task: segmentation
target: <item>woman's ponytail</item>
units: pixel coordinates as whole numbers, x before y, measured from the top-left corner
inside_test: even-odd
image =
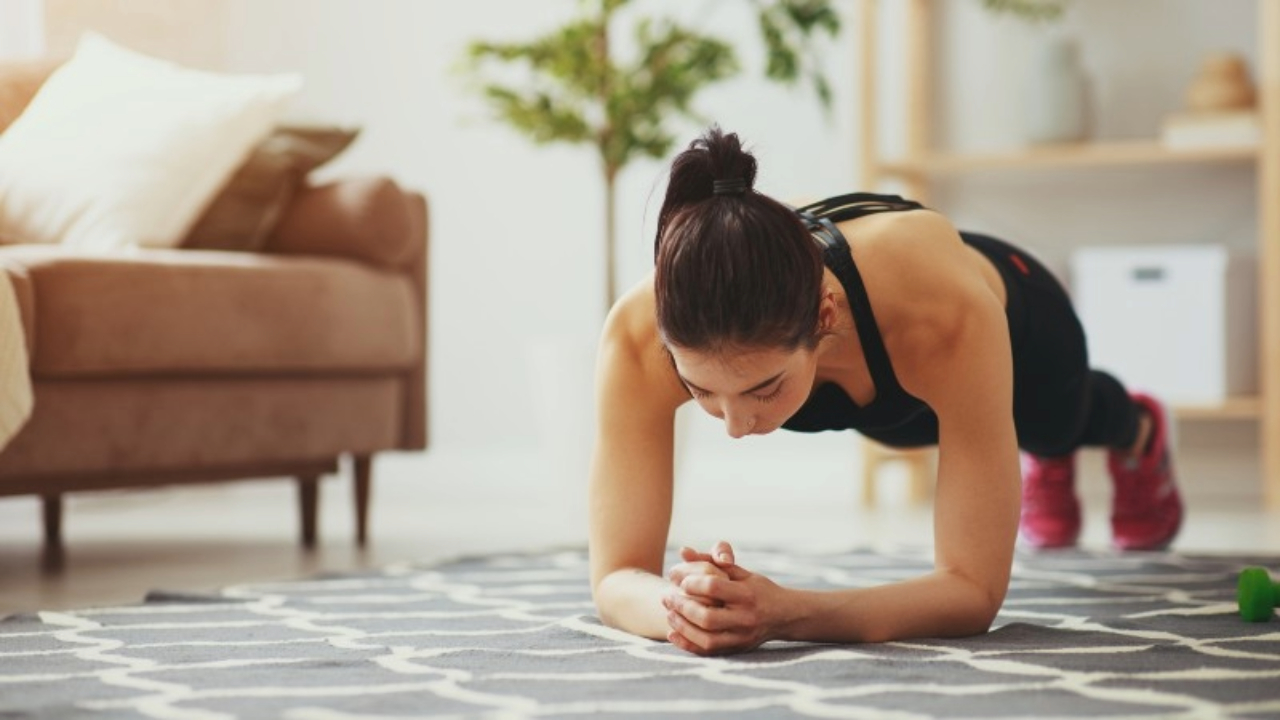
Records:
[[[675,215],[685,208],[717,196],[730,196],[754,193],[757,165],[755,158],[744,150],[736,133],[725,133],[717,126],[713,125],[700,137],[696,139],[673,160],[663,204],[659,214],[654,252],[657,257],[665,232]]]

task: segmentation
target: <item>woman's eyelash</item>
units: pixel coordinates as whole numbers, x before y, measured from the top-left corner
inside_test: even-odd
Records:
[[[757,400],[763,403],[767,403],[775,401],[781,393],[783,384],[779,383],[775,389],[767,395],[761,396],[756,396]]]
[[[757,401],[764,403],[774,402],[781,393],[782,385],[780,382],[779,385],[771,392],[763,396],[758,395],[754,396]],[[707,399],[711,394],[687,386],[690,393],[696,399]]]

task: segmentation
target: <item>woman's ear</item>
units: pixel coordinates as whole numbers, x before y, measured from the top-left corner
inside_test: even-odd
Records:
[[[832,331],[835,327],[838,316],[838,307],[835,292],[829,288],[824,288],[821,296],[818,317],[818,333],[826,333]]]

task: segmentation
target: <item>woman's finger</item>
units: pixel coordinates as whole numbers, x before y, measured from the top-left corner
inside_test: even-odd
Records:
[[[716,601],[723,604],[749,604],[753,599],[753,592],[749,587],[742,583],[721,577],[705,575],[691,575],[682,578],[677,585],[684,594]]]
[[[677,564],[668,571],[668,579],[678,586],[685,578],[695,576],[709,576],[728,577],[725,571],[708,561],[696,561]]]
[[[698,561],[709,562],[724,566],[732,565],[736,563],[735,553],[731,545],[726,541],[718,541],[708,553],[701,553],[690,547],[686,546],[681,547],[679,553],[684,562],[694,562]]]
[[[732,546],[726,541],[723,540],[716,543],[711,552],[714,562],[720,565],[731,565],[735,564],[735,555]]]
[[[710,554],[702,553],[688,546],[684,546],[680,548],[679,554],[684,562],[694,562],[698,561],[713,562],[713,559]]]
[[[675,612],[669,612],[668,623],[671,630],[668,634],[668,640],[678,647],[692,653],[700,655],[720,655],[749,650],[757,646],[753,633],[745,632],[709,632],[691,623]]]
[[[680,596],[672,596],[664,604],[670,613],[674,612],[690,624],[708,632],[736,632],[753,630],[757,624],[755,614],[744,608],[707,605],[695,598]]]
[[[662,606],[668,611],[677,606],[678,603],[686,601],[693,603],[698,603],[706,605],[710,607],[723,607],[723,603],[712,598],[686,595],[677,589],[673,587],[671,591],[664,595],[661,600]]]

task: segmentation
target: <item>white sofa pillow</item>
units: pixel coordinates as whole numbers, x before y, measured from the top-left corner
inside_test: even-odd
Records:
[[[302,88],[299,75],[230,75],[193,70],[125,49],[98,35],[86,33],[71,59],[50,76],[26,109],[0,137],[0,241],[59,243],[90,250],[109,250],[137,245],[160,247],[178,245],[204,208],[253,148],[276,123],[289,100]]]

